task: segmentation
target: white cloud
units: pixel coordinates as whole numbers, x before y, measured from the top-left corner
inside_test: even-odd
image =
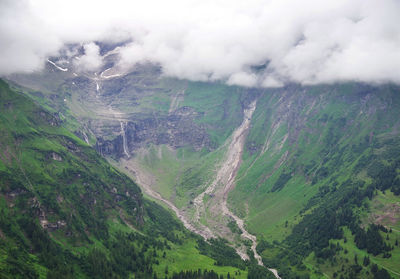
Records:
[[[39,69],[44,65],[47,56],[56,53],[58,49],[62,46],[62,42],[55,36],[43,27],[43,22],[26,7],[26,1],[20,1],[5,0],[0,2],[0,74],[5,74],[15,72],[29,72]]]
[[[353,80],[369,82],[400,82],[400,1],[396,0],[247,0],[181,0],[115,1],[95,0],[82,1],[74,0],[28,0],[22,1],[2,0],[0,6],[0,74],[36,70],[41,68],[47,56],[54,55],[66,43],[82,42],[86,44],[86,53],[79,65],[89,70],[99,67],[101,63],[96,45],[89,43],[95,40],[133,41],[121,49],[119,66],[128,68],[141,61],[152,61],[161,65],[166,75],[195,80],[222,80],[232,84],[251,86],[255,85],[277,87],[288,81],[309,84]],[[264,71],[251,72],[252,65],[268,65]]]
[[[103,63],[102,58],[100,55],[100,50],[99,46],[92,42],[83,45],[84,50],[84,54],[74,61],[74,63],[78,71],[95,71],[99,69],[102,65]]]
[[[279,81],[275,78],[272,76],[268,76],[264,78],[261,84],[261,87],[266,87],[273,88],[282,87],[284,85],[283,82]]]
[[[236,73],[233,73],[229,78],[227,81],[227,84],[232,85],[238,85],[246,87],[250,87],[257,86],[257,77],[255,74],[251,74],[244,72],[240,72]]]

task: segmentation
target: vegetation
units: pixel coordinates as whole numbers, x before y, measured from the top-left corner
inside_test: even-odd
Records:
[[[390,276],[398,276],[400,266],[391,261],[394,254],[397,259],[398,251],[391,249],[395,244],[379,225],[373,225],[378,221],[365,218],[371,210],[371,201],[382,191],[389,191],[396,196],[399,179],[399,141],[395,126],[400,116],[398,88],[391,86],[372,87],[356,84],[338,85],[287,89],[290,93],[279,99],[278,92],[272,90],[259,98],[249,134],[236,188],[231,194],[231,201],[238,214],[244,214],[244,205],[249,204],[248,226],[250,230],[265,238],[271,239],[272,243],[260,242],[258,249],[268,266],[276,267],[283,278],[302,276],[322,277],[325,272],[334,278],[372,278],[379,275],[360,267],[362,258],[356,263],[349,258],[350,250],[369,256],[370,261],[380,264],[379,268],[383,270],[388,266]],[[360,113],[364,109],[358,100],[369,97],[368,106],[377,108],[376,104],[381,104],[385,109],[377,109],[370,113]],[[331,241],[347,239],[346,250]],[[283,110],[290,100],[297,102],[289,111]],[[388,227],[396,227],[397,223],[385,222]],[[324,99],[323,104],[318,101],[317,96]],[[400,199],[395,197],[392,206]],[[352,233],[346,237],[347,229]]]
[[[0,132],[0,278],[128,278],[132,276],[139,278],[229,278],[245,278],[247,274],[247,267],[230,248],[217,239],[211,246],[185,230],[179,222],[167,211],[156,203],[145,200],[136,184],[125,175],[113,168],[90,147],[65,128],[68,124],[61,120],[57,113],[45,110],[21,94],[10,89],[5,82],[0,81]],[[170,260],[171,249],[182,252],[185,246],[191,249],[190,268],[184,267],[178,261],[169,266],[171,273],[166,274],[166,265]],[[240,274],[233,264],[242,268]],[[196,241],[201,244],[196,249]],[[203,260],[196,263],[195,258]]]
[[[246,266],[244,262],[242,261],[240,257],[233,248],[226,245],[226,241],[222,239],[210,239],[210,244],[199,238],[198,243],[199,250],[202,254],[207,255],[215,259],[216,259],[216,265],[228,265],[236,267],[240,269],[244,270]]]
[[[138,160],[147,171],[155,176],[156,190],[180,207],[187,205],[202,190],[200,186],[209,180],[213,169],[224,151],[222,145],[242,119],[241,111],[250,100],[257,99],[257,106],[251,121],[235,189],[229,195],[230,208],[234,209],[236,214],[246,219],[248,230],[262,239],[257,248],[267,266],[277,268],[282,278],[377,278],[400,277],[400,251],[398,245],[400,221],[394,210],[400,199],[400,144],[398,131],[400,115],[399,87],[392,85],[370,85],[355,83],[313,86],[306,87],[292,84],[282,89],[245,89],[216,84],[162,79],[144,88],[140,82],[131,82],[141,89],[143,97],[127,95],[131,84],[118,85],[120,89],[114,105],[124,112],[151,112],[157,116],[167,114],[169,101],[175,92],[185,90],[184,99],[179,105],[193,108],[198,114],[195,123],[203,125],[211,139],[212,145],[199,151],[187,146],[172,151],[164,146],[150,146]],[[169,247],[180,247],[180,252],[201,253],[217,265],[206,268],[217,272],[221,264],[235,265],[236,269],[245,268],[220,239],[210,244],[194,239],[188,248],[179,244],[188,240],[179,233],[182,229],[176,224],[168,231],[162,228],[173,220],[156,218],[163,214],[149,202],[142,201],[142,218],[132,218],[131,223],[147,235],[166,240]],[[77,206],[76,225],[72,227],[76,243],[95,242],[113,235],[99,212],[91,208],[98,215],[91,221],[84,208]],[[159,277],[178,275],[181,270],[192,270],[186,276],[198,276],[197,269],[181,265],[179,270],[175,269],[173,258],[179,255],[166,248],[165,264],[153,267]],[[139,207],[126,199],[105,214],[117,219],[121,208],[124,218],[138,213]],[[93,115],[80,111],[79,93],[69,88],[71,95],[70,107],[76,115],[93,119]],[[263,278],[265,269],[247,267],[250,278]],[[65,209],[53,202],[47,203],[53,215]],[[44,186],[37,194],[43,194],[43,201],[54,201]],[[140,72],[131,79],[144,80],[152,78]],[[25,259],[34,266],[39,261],[36,255]],[[66,171],[61,177],[76,177],[77,173]],[[12,181],[14,175],[3,174],[3,181]],[[84,195],[85,191],[77,187],[70,190]],[[100,228],[86,234],[86,227]],[[230,223],[230,230],[237,233],[237,227]],[[108,205],[110,201],[102,201],[103,205]],[[6,166],[0,166],[0,170],[6,170]],[[3,248],[0,257],[6,254]],[[56,154],[65,154],[56,150]]]

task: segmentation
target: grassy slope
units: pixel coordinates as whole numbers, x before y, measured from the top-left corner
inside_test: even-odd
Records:
[[[199,268],[209,270],[213,270],[219,274],[226,276],[228,272],[233,276],[237,271],[239,275],[235,275],[235,278],[247,278],[247,271],[241,270],[235,267],[219,266],[214,265],[215,261],[209,257],[200,254],[197,248],[197,244],[194,240],[189,238],[185,241],[183,245],[172,245],[170,250],[166,251],[166,256],[160,264],[154,268],[158,274],[164,274],[167,265],[169,273],[178,272],[182,270],[195,270]]]
[[[357,255],[358,262],[362,265],[363,268],[360,274],[361,278],[368,278],[370,275],[370,268],[372,264],[377,264],[379,267],[384,268],[395,278],[400,278],[399,268],[400,254],[400,250],[399,246],[395,246],[395,240],[400,238],[400,234],[395,231],[389,233],[390,241],[388,241],[394,248],[391,258],[383,258],[382,255],[375,256],[368,254],[365,250],[361,250],[357,248],[354,242],[354,237],[349,230],[345,228],[344,231],[344,235],[347,240],[345,243],[343,239],[337,240],[331,240],[331,243],[339,244],[344,249],[338,253],[337,252],[336,262],[319,262],[314,253],[310,254],[305,261],[305,264],[309,267],[323,272],[324,275],[328,278],[332,278],[335,272],[341,275],[340,269],[343,265],[347,268],[355,263],[355,255]],[[370,257],[371,263],[367,266],[363,266],[363,257]],[[381,233],[384,238],[387,234]]]
[[[206,153],[196,152],[190,148],[181,148],[177,150],[173,150],[163,145],[159,146],[152,146],[142,152],[140,150],[132,160],[139,162],[141,168],[151,176],[154,176],[154,189],[162,195],[175,203],[178,208],[186,205],[204,189],[204,185],[211,179],[215,164],[222,155],[222,150]]]
[[[322,201],[323,197],[312,207],[300,213],[311,198],[320,194],[319,189],[324,186],[343,182],[355,176],[353,169],[361,161],[368,157],[375,142],[396,137],[396,127],[399,118],[398,89],[389,85],[376,88],[358,84],[344,84],[331,86],[319,86],[303,88],[293,87],[275,90],[267,90],[259,96],[256,109],[252,121],[252,127],[247,139],[242,165],[239,171],[236,189],[230,194],[230,204],[236,213],[247,218],[248,228],[260,237],[270,240],[284,240],[304,215],[308,213]],[[191,106],[204,115],[197,121],[206,125],[216,147],[220,146],[241,121],[241,104],[247,95],[240,89],[214,84],[184,82],[166,79],[161,81],[159,85],[153,84],[135,109],[151,110],[166,113],[169,101],[174,92],[185,89],[184,105]],[[179,205],[184,205],[196,190],[199,179],[206,179],[209,175],[209,168],[200,167],[213,165],[216,161],[205,159],[211,157],[190,151],[192,160],[183,160],[178,154],[185,153],[186,149],[173,153],[164,152],[161,161],[151,149],[141,162],[149,168],[156,167],[153,173],[160,182],[158,186],[160,191]],[[281,190],[270,192],[284,174],[292,175]],[[356,177],[367,183],[371,183],[371,177],[360,171]],[[121,108],[123,103],[129,103],[129,92],[124,92],[126,98],[120,98]],[[186,174],[187,179],[175,182],[182,173]],[[165,88],[155,93],[150,91],[157,88]],[[198,158],[202,158],[202,165],[197,164]],[[261,154],[263,146],[267,146],[265,153]],[[385,148],[385,143],[382,148],[376,152],[383,152]],[[128,112],[132,107],[125,106]]]
[[[377,88],[359,88],[360,85],[350,84],[334,87],[313,87],[292,92],[292,95],[281,92],[267,92],[259,99],[252,123],[252,127],[247,140],[247,150],[243,157],[243,162],[238,175],[237,186],[230,196],[231,207],[244,217],[248,209],[247,222],[249,229],[268,241],[281,241],[291,234],[292,228],[313,208],[324,202],[322,197],[307,211],[302,210],[312,196],[321,193],[319,189],[324,186],[331,187],[349,180],[359,180],[369,185],[373,180],[366,173],[367,165],[371,162],[362,163],[372,153],[377,161],[390,145],[398,141],[398,127],[400,116],[400,99],[398,95],[398,88],[389,86]],[[376,261],[400,274],[400,267],[396,261],[400,251],[395,249],[393,258],[389,260],[377,257]],[[272,191],[283,173],[288,173],[289,177],[280,190]],[[269,147],[263,155],[261,150],[268,140]],[[320,269],[332,275],[331,269],[326,266]],[[378,206],[372,206],[370,210],[375,213],[379,213]],[[398,223],[389,226],[396,229]],[[383,162],[388,159],[382,158]]]
[[[242,121],[242,114],[241,99],[244,98],[244,90],[240,88],[231,87],[221,84],[214,84],[198,82],[189,82],[185,92],[183,106],[189,106],[204,115],[199,120],[199,122],[205,124],[210,135],[216,147],[220,146],[231,134],[236,127],[239,126]]]
[[[133,231],[140,231],[167,243],[174,248],[168,253],[165,259],[161,257],[162,251],[157,252],[160,265],[153,267],[159,276],[164,276],[164,267],[168,264],[171,271],[179,271],[183,269],[213,269],[221,274],[234,273],[238,268],[214,266],[214,260],[206,256],[200,255],[194,238],[179,225],[171,215],[164,210],[143,200],[139,189],[131,180],[114,169],[91,148],[74,135],[64,128],[57,116],[42,109],[24,96],[9,89],[7,84],[0,80],[0,105],[3,111],[0,117],[1,144],[0,163],[1,182],[0,207],[2,214],[0,225],[0,274],[6,278],[12,272],[16,277],[17,271],[9,271],[15,266],[11,262],[10,254],[13,249],[18,249],[23,253],[16,257],[21,272],[28,272],[33,268],[39,277],[45,278],[49,265],[40,258],[43,254],[28,247],[35,247],[35,239],[28,235],[20,220],[24,220],[24,215],[31,216],[32,226],[38,226],[39,216],[44,216],[48,222],[66,221],[66,225],[50,233],[51,243],[66,253],[72,253],[72,260],[67,260],[74,271],[74,278],[85,278],[87,274],[73,257],[83,257],[94,247],[109,253],[104,241],[119,241],[115,236],[118,232],[132,232],[132,228],[127,226],[125,221],[136,227]],[[180,235],[178,243],[168,235],[174,232]],[[31,209],[31,204],[35,204],[37,211]],[[242,278],[246,276],[246,271],[242,271]],[[171,230],[168,234],[162,230]],[[166,226],[161,225],[167,220]],[[180,258],[185,260],[175,261]]]
[[[288,219],[293,225],[297,214],[311,197],[317,192],[319,187],[325,184],[333,177],[339,181],[343,181],[353,174],[350,168],[363,154],[368,144],[359,151],[353,147],[363,144],[371,132],[377,134],[390,132],[383,129],[381,122],[384,121],[388,127],[393,127],[399,112],[398,104],[393,103],[389,112],[385,117],[382,109],[376,113],[368,113],[372,102],[363,107],[356,95],[357,91],[356,85],[350,85],[334,90],[321,87],[319,92],[311,92],[315,88],[308,89],[308,93],[295,92],[290,97],[279,92],[268,92],[261,96],[253,119],[251,131],[247,140],[247,151],[243,157],[243,162],[238,175],[237,186],[231,196],[233,208],[243,215],[245,208],[242,197],[247,197],[250,212],[248,223],[251,230],[260,234],[264,234],[281,241],[285,236],[284,222]],[[289,172],[292,176],[281,191],[269,192],[283,172]],[[376,93],[377,103],[380,99],[396,97],[387,88]],[[318,171],[323,167],[329,169],[327,177],[318,177]],[[270,147],[264,154],[259,151],[268,138]],[[279,166],[279,162],[287,151],[288,155],[284,162]],[[282,106],[292,102],[290,110],[286,111]],[[250,146],[258,147],[257,152],[251,152]],[[282,139],[287,135],[288,139],[282,145]],[[271,136],[273,130],[277,131]]]

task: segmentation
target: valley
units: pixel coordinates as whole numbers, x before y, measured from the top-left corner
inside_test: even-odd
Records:
[[[126,133],[125,131],[127,123],[123,122],[125,118],[124,113],[116,111],[110,107],[108,110],[102,110],[102,116],[106,118],[108,114],[110,120],[116,119],[120,122],[121,130],[120,134],[122,138],[123,156],[120,160],[120,164],[123,166],[122,170],[128,170],[128,174],[130,174],[147,195],[166,204],[177,216],[188,230],[200,235],[206,239],[213,238],[217,235],[221,237],[231,239],[233,244],[232,233],[227,226],[226,217],[235,221],[242,232],[241,237],[251,241],[251,249],[259,265],[263,265],[262,261],[256,250],[257,241],[255,236],[248,233],[244,226],[244,221],[234,214],[228,209],[227,202],[228,193],[233,189],[237,171],[239,168],[245,140],[249,127],[252,115],[256,107],[256,101],[254,101],[243,112],[243,121],[239,127],[235,129],[232,135],[221,148],[225,146],[227,151],[224,155],[224,159],[217,163],[218,169],[215,176],[203,192],[193,199],[193,208],[186,208],[178,209],[171,201],[164,198],[152,188],[154,178],[148,175],[147,177],[137,164],[129,163],[130,154],[128,152]],[[177,109],[179,104],[184,98],[184,90],[172,96],[171,104],[168,113],[170,114]],[[247,254],[245,245],[241,245],[236,248],[237,253],[245,260],[250,258]],[[212,217],[207,218],[207,224],[202,224],[200,218],[206,214],[205,209],[205,205],[211,213]],[[96,98],[101,102],[101,92],[96,81]],[[207,205],[204,204],[204,195],[211,196]],[[102,103],[102,107],[107,106]],[[277,277],[277,272],[273,270]],[[193,211],[194,215],[190,216]]]
[[[1,0],[0,10],[0,279],[400,279],[400,0],[318,1],[313,0],[201,1],[67,1]]]
[[[175,217],[163,208],[143,197],[140,189],[133,181],[113,167],[82,140],[62,126],[57,116],[43,109],[21,93],[12,89],[4,82],[0,80],[0,106],[5,109],[0,118],[1,135],[0,172],[1,181],[0,198],[0,278],[127,278],[133,275],[139,278],[152,278],[165,277],[168,269],[171,276],[187,272],[200,278],[204,274],[215,277],[224,277],[247,278],[249,265],[243,262],[233,249],[220,242],[208,244],[199,237],[186,230]]]
[[[26,94],[60,111],[65,117],[77,120],[68,124],[83,141],[90,144],[114,166],[135,180],[149,197],[170,209],[181,221],[185,228],[208,240],[219,236],[243,258],[259,265],[268,266],[276,278],[290,278],[298,276],[319,278],[319,273],[328,278],[335,274],[353,274],[354,270],[348,255],[338,248],[334,255],[324,259],[319,252],[344,235],[341,230],[353,229],[351,236],[346,236],[350,244],[339,244],[360,257],[365,253],[356,240],[357,227],[353,223],[368,212],[369,196],[360,196],[362,204],[351,200],[342,205],[352,217],[345,220],[341,212],[335,214],[336,226],[343,229],[325,231],[315,224],[322,224],[332,210],[346,199],[344,195],[352,188],[352,196],[363,195],[371,186],[379,190],[382,184],[370,184],[380,176],[372,172],[374,163],[361,163],[370,157],[396,168],[397,138],[399,134],[397,86],[376,87],[359,84],[326,85],[305,87],[294,85],[270,90],[242,88],[215,83],[193,82],[162,77],[156,66],[145,64],[139,66],[131,73],[118,74],[106,78],[98,73],[96,80],[60,71],[54,74],[60,82],[43,89],[42,84],[47,84],[37,76],[16,76],[13,81],[40,90],[42,97],[35,97],[35,93],[27,91]],[[396,246],[390,258],[381,259],[386,254],[370,255],[371,261],[396,276],[399,271],[396,266]],[[328,267],[335,260],[342,263],[342,271]],[[60,92],[60,99],[44,97],[54,91]],[[363,268],[357,276],[370,276],[369,269]],[[393,237],[398,238],[397,224],[391,225]],[[379,221],[368,221],[365,228]],[[303,232],[314,229],[310,237]],[[312,241],[316,234],[320,239],[318,243]],[[379,125],[385,120],[385,128]],[[325,215],[319,213],[322,207]]]

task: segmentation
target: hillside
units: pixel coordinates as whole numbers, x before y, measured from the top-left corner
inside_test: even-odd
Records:
[[[399,132],[400,106],[399,87],[394,85],[371,85],[353,82],[349,83],[313,86],[288,85],[278,89],[244,88],[217,83],[195,82],[162,77],[159,67],[145,63],[136,67],[132,72],[106,79],[102,73],[109,70],[75,76],[69,72],[59,72],[49,64],[44,72],[30,75],[14,75],[12,81],[35,90],[24,89],[25,93],[37,101],[61,112],[66,117],[78,120],[70,128],[82,139],[91,144],[116,167],[135,179],[148,195],[170,206],[190,229],[207,237],[213,235],[225,238],[243,258],[261,255],[266,266],[277,268],[282,278],[315,277],[371,278],[388,275],[384,269],[396,278],[400,275],[399,248],[395,244],[399,237]],[[367,249],[367,234],[379,248],[376,252]],[[258,243],[256,253],[251,252],[252,240]],[[364,257],[368,258],[368,265],[361,265]]]
[[[0,105],[2,112],[0,116],[0,213],[0,278],[132,278],[176,278],[178,273],[191,278],[218,278],[222,277],[247,278],[248,269],[254,274],[261,274],[265,277],[272,276],[265,270],[254,269],[255,264],[242,261],[238,255],[220,239],[206,243],[199,237],[188,232],[171,213],[155,203],[144,198],[139,188],[130,178],[113,167],[92,148],[67,129],[71,125],[58,114],[44,109],[21,93],[11,89],[4,81],[0,81]]]
[[[230,196],[231,206],[240,215],[247,215],[248,229],[266,240],[258,248],[270,265],[281,266],[281,274],[285,274],[288,266],[297,266],[293,269],[297,274],[311,267],[330,277],[338,276],[367,278],[375,275],[371,273],[370,266],[360,268],[354,258],[360,259],[368,254],[371,264],[378,264],[380,268],[386,267],[394,277],[399,275],[398,259],[400,252],[398,246],[394,245],[399,236],[397,229],[400,217],[396,212],[399,205],[399,131],[400,107],[399,88],[391,85],[377,86],[352,83],[340,85],[307,87],[292,86],[282,90],[273,90],[262,95],[258,100],[241,167],[238,173],[236,187]],[[373,234],[375,239],[370,238],[365,242],[381,247],[375,252],[359,239],[365,239],[365,232]],[[383,202],[381,209],[377,213],[376,199],[383,194],[389,199]],[[279,262],[271,260],[275,257],[280,258]],[[384,226],[378,229],[373,224]],[[342,250],[343,239],[347,240]]]
[[[400,279],[400,0],[300,0],[227,0],[73,1],[0,0],[0,278],[53,278],[280,279]]]

